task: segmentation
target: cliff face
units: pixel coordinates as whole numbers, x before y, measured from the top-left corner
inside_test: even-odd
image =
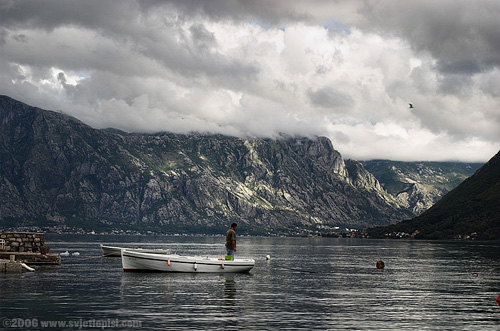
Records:
[[[179,231],[212,233],[223,231],[232,220],[238,222],[252,233],[292,231],[299,229],[336,226],[363,227],[390,224],[409,218],[413,215],[383,189],[375,178],[358,161],[344,161],[327,138],[312,139],[289,137],[274,140],[264,139],[241,139],[222,136],[159,134],[129,134],[115,130],[96,130],[67,115],[31,107],[6,97],[0,97],[1,143],[1,215],[4,226],[36,225],[43,226],[59,225],[92,229],[130,229],[172,232]]]

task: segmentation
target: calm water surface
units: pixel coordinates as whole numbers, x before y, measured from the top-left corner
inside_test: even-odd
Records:
[[[63,257],[60,267],[36,267],[36,272],[17,275],[0,274],[0,329],[12,330],[12,322],[21,329],[45,329],[42,321],[87,322],[86,326],[76,324],[56,327],[69,330],[84,329],[102,325],[115,329],[180,330],[291,330],[300,329],[341,330],[500,330],[500,308],[495,301],[500,292],[500,242],[438,242],[367,240],[322,238],[276,238],[238,237],[238,255],[256,259],[256,267],[248,274],[196,274],[122,273],[120,258],[102,257],[98,243],[120,246],[154,248],[170,248],[174,253],[215,256],[224,254],[223,237],[80,236],[46,235],[53,252],[79,252],[80,256]],[[375,266],[377,260],[385,261],[385,270],[378,270]],[[272,256],[268,262],[265,258],[266,254]]]

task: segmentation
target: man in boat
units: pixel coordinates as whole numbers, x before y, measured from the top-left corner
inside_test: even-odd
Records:
[[[234,261],[234,257],[236,250],[236,233],[235,231],[237,227],[237,223],[232,223],[226,234],[226,243],[225,245],[227,250],[227,254],[225,255],[229,255],[232,256]]]

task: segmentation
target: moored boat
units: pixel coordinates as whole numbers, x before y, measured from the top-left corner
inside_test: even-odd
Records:
[[[122,248],[121,247],[107,246],[100,244],[100,246],[102,253],[103,256],[110,256],[116,257],[121,256],[121,252]]]
[[[121,251],[124,249],[137,251],[144,252],[159,253],[163,253],[167,254],[170,253],[170,249],[154,249],[132,248],[126,248],[113,246],[109,246],[100,244],[102,255],[106,257],[121,257]]]
[[[142,252],[135,250],[124,249],[122,252],[122,267],[125,272],[136,271],[176,272],[193,273],[239,273],[248,272],[255,266],[255,260],[250,258],[239,258],[229,261],[222,258],[203,256],[185,256],[174,254],[154,253]]]

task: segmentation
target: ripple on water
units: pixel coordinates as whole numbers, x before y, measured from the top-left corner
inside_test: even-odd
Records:
[[[55,249],[81,252],[81,257],[67,256],[60,267],[40,267],[33,273],[18,275],[0,275],[0,309],[3,318],[76,319],[112,319],[141,321],[144,328],[151,329],[199,330],[242,329],[274,330],[278,329],[389,330],[459,330],[494,329],[500,324],[500,310],[495,301],[500,291],[500,276],[498,243],[478,243],[354,240],[323,238],[240,238],[239,255],[256,258],[256,265],[250,274],[191,274],[123,273],[120,258],[102,258],[95,239],[62,237],[50,244]],[[153,242],[144,242],[145,238],[130,237],[110,237],[109,240],[120,240],[124,246],[131,245],[164,248],[201,255],[216,255],[223,251],[222,237],[152,238]],[[385,261],[385,270],[375,269],[375,262],[381,259]],[[161,241],[171,241],[168,246]],[[271,260],[264,260],[269,253]]]

